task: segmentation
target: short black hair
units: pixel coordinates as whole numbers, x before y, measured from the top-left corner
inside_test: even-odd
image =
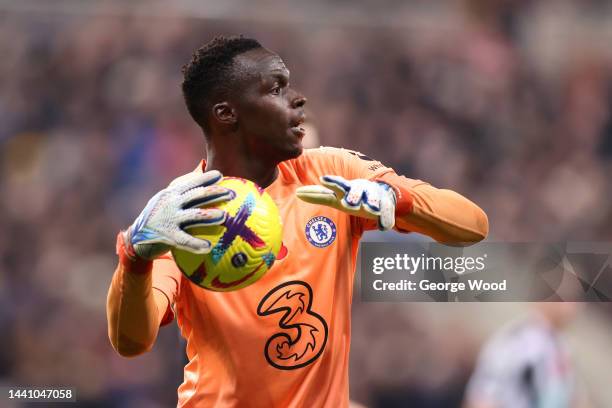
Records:
[[[183,96],[189,112],[193,119],[206,131],[208,130],[208,118],[210,110],[216,98],[222,96],[229,90],[229,86],[236,78],[232,69],[234,58],[238,55],[250,50],[263,47],[257,40],[241,36],[217,36],[194,52],[191,61],[185,65],[182,70],[184,77],[182,85]]]

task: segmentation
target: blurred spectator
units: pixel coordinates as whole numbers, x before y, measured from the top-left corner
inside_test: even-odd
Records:
[[[530,317],[520,322],[516,322],[500,330],[484,347],[467,389],[465,408],[561,408],[586,407],[584,398],[581,402],[577,388],[577,378],[569,352],[560,332],[574,319],[578,307],[577,303],[542,303],[534,307]]]

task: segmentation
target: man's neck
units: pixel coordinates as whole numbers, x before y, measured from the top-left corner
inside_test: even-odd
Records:
[[[276,164],[270,164],[244,157],[235,157],[230,160],[223,158],[213,148],[207,148],[207,157],[205,171],[214,170],[220,171],[224,176],[239,177],[253,181],[261,187],[265,188],[272,184],[278,176],[278,169]]]

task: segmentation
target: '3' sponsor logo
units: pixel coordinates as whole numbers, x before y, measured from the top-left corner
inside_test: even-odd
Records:
[[[269,364],[278,369],[289,370],[303,367],[315,361],[322,353],[326,345],[328,334],[328,327],[323,317],[311,310],[313,295],[312,288],[304,281],[290,281],[277,286],[264,296],[259,305],[257,311],[259,316],[266,316],[277,315],[280,331],[271,336],[267,341],[264,350],[265,357]]]

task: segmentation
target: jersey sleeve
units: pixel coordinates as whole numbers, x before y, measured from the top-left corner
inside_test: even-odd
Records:
[[[390,167],[359,152],[339,148],[324,147],[310,151],[308,155],[311,159],[304,162],[302,173],[312,175],[304,181],[308,184],[320,183],[318,177],[324,175],[338,175],[348,179],[364,179],[384,182],[393,188],[397,198],[395,230],[405,233],[416,232],[429,236],[438,242],[449,244],[468,244],[478,242],[488,235],[488,219],[483,210],[470,200],[451,190],[437,188],[426,182],[399,175]],[[351,216],[351,233],[358,238],[366,231],[378,228],[376,220]]]
[[[175,315],[174,306],[177,298],[179,294],[180,282],[182,275],[170,254],[167,254],[155,260],[154,259],[152,273],[152,287],[163,294],[166,298],[168,302],[168,305],[159,326],[166,325],[173,320]]]

